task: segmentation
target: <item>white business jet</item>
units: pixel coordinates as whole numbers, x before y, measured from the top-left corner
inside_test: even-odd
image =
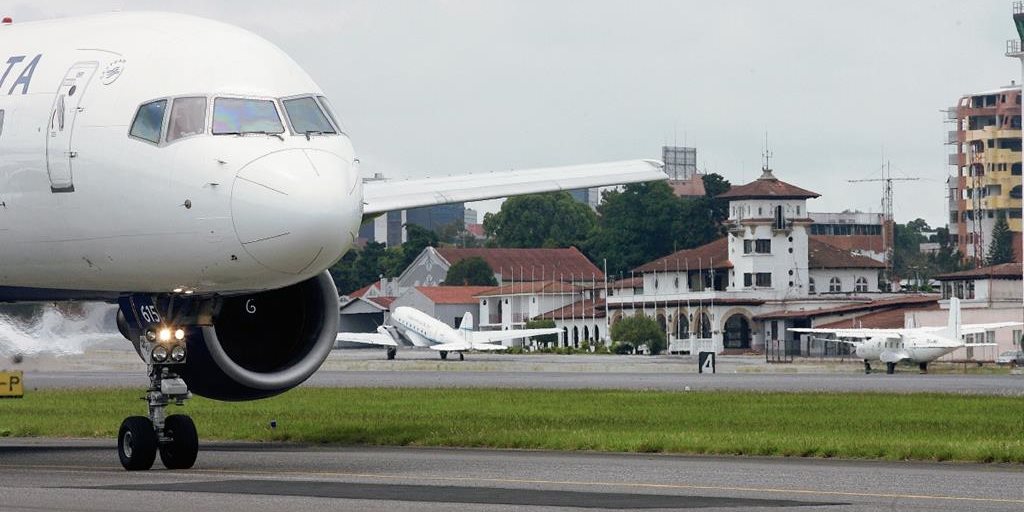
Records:
[[[807,328],[792,328],[787,330],[798,333],[825,334],[834,336],[838,342],[852,345],[855,349],[855,354],[864,361],[866,374],[871,372],[870,361],[880,361],[886,363],[887,374],[893,374],[897,364],[902,362],[918,364],[921,372],[926,373],[928,363],[960,348],[969,347],[995,346],[995,343],[965,343],[963,335],[978,334],[1002,328],[1024,325],[1022,322],[1009,322],[962,325],[961,320],[961,312],[959,298],[950,298],[947,326],[940,327],[924,327],[893,329],[847,328],[837,329]]]
[[[441,178],[362,183],[353,145],[323,92],[309,75],[278,47],[247,31],[222,23],[179,14],[125,12],[41,22],[0,21],[0,301],[106,300],[119,303],[118,327],[147,363],[151,384],[147,396],[149,415],[126,418],[118,433],[120,463],[128,470],[149,470],[158,452],[167,468],[191,468],[198,452],[198,434],[189,415],[164,415],[168,403],[180,403],[193,394],[231,402],[275,396],[302,383],[320,367],[334,345],[338,322],[338,293],[326,269],[353,246],[361,221],[386,211],[531,193],[666,179],[659,162],[641,160]]]
[[[464,353],[470,351],[500,351],[509,348],[498,343],[507,340],[560,333],[560,329],[552,328],[482,331],[474,331],[473,315],[467,312],[456,329],[417,309],[405,306],[396,308],[390,317],[391,325],[379,326],[375,333],[356,333],[346,332],[338,333],[336,340],[387,347],[387,359],[394,359],[399,345],[426,347],[439,352],[441,359],[446,359],[449,352],[459,352],[460,361],[464,359]]]

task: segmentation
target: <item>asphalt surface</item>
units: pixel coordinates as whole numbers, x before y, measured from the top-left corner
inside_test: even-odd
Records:
[[[896,375],[885,375],[884,371],[864,375],[862,363],[855,361],[801,361],[790,364],[767,364],[762,357],[727,356],[719,358],[716,374],[698,374],[695,358],[687,356],[633,356],[468,354],[465,361],[451,360],[441,361],[434,351],[402,350],[397,360],[387,361],[378,350],[340,350],[333,353],[321,369],[303,385],[319,387],[415,387],[419,388],[472,387],[575,389],[630,389],[688,391],[719,390],[804,391],[847,392],[853,391],[906,393],[935,392],[1024,396],[1024,375],[992,375],[964,374],[964,365],[934,363],[930,374],[920,375],[916,367],[900,367]],[[144,365],[130,349],[96,351],[80,355],[51,358],[26,359],[19,367],[25,371],[26,389],[98,387],[103,388],[144,387],[148,385]]]
[[[825,511],[928,510],[937,511],[988,510],[1024,510],[1024,466],[1001,465],[905,463],[795,459],[695,457],[651,455],[405,448],[332,448],[271,444],[225,443],[204,444],[194,470],[168,471],[160,468],[147,472],[128,473],[119,468],[114,440],[0,439],[0,511],[216,510],[222,512],[337,510],[438,511],[579,510],[680,510],[701,509],[739,511],[776,510]]]

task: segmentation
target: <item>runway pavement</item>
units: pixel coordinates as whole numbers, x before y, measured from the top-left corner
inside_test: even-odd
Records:
[[[482,511],[592,509],[627,510],[655,509],[672,510],[704,509],[737,511],[778,510],[821,511],[928,510],[937,511],[1024,510],[1024,466],[910,463],[790,459],[696,457],[649,455],[408,448],[334,448],[232,443],[204,444],[195,470],[127,473],[118,466],[114,440],[1,439],[0,444],[0,511],[216,510],[222,512],[335,510],[440,511]]]
[[[698,374],[695,358],[687,356],[625,356],[469,354],[465,361],[451,360],[441,361],[433,351],[403,350],[395,361],[386,361],[381,350],[342,350],[333,352],[321,369],[304,385],[323,387],[483,387],[574,389],[645,389],[682,391],[735,390],[847,392],[852,391],[909,393],[920,392],[940,392],[1024,396],[1024,375],[988,375],[962,374],[963,366],[935,364],[933,373],[921,376],[915,368],[903,367],[893,376],[881,372],[865,375],[861,363],[854,361],[806,361],[790,364],[766,364],[761,357],[720,357],[716,374]],[[29,359],[19,366],[26,371],[25,382],[27,389],[102,387],[146,387],[145,366],[130,349],[108,349],[77,356]]]

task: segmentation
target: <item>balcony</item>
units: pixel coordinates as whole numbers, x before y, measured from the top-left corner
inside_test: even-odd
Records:
[[[958,130],[948,131],[947,138],[947,144],[956,144],[962,142],[960,134],[962,133]]]
[[[965,155],[961,153],[955,153],[949,155],[948,163],[951,165],[961,167],[965,165]]]
[[[1019,39],[1006,40],[1006,49],[1005,56],[1010,57],[1022,57],[1021,42]]]

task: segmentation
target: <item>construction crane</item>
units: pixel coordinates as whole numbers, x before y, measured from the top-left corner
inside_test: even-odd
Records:
[[[882,203],[883,215],[883,251],[885,259],[885,277],[891,292],[892,286],[893,263],[895,244],[893,202],[894,198],[893,181],[916,181],[920,178],[905,177],[899,178],[892,177],[890,165],[888,160],[883,169],[883,178],[846,180],[850,183],[877,182],[884,182]]]

